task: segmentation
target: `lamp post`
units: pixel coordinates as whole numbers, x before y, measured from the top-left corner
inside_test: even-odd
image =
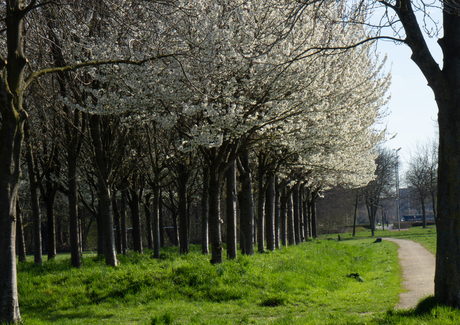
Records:
[[[396,215],[398,220],[398,225],[399,231],[401,231],[401,227],[400,208],[399,186],[399,157],[398,153],[401,149],[401,147],[395,151],[396,155],[395,177],[396,179],[396,207],[397,211]]]

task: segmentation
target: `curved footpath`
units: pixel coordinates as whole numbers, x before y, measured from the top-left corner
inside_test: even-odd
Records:
[[[392,238],[384,238],[383,239],[397,243],[399,245],[398,254],[403,272],[403,279],[402,286],[408,291],[400,293],[400,302],[394,307],[397,309],[406,309],[415,307],[421,298],[434,294],[435,256],[423,247],[421,244],[408,240]]]

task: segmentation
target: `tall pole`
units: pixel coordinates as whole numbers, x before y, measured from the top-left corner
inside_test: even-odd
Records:
[[[401,227],[400,208],[399,186],[399,157],[398,153],[401,148],[398,148],[396,151],[396,166],[395,170],[396,174],[396,203],[397,213],[398,225],[399,231],[401,231]]]

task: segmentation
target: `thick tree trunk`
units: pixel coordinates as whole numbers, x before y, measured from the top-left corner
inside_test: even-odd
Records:
[[[275,251],[275,176],[273,172],[269,172],[267,176],[268,185],[266,195],[265,210],[266,232],[267,250],[271,251]]]
[[[241,164],[239,166],[241,189],[238,197],[239,201],[240,215],[240,229],[241,227],[240,245],[242,250],[242,254],[247,255],[253,255],[254,253],[253,231],[254,223],[254,211],[253,190],[253,186],[251,172],[249,164],[249,153],[247,152],[240,157]]]
[[[202,254],[209,254],[209,170],[207,166],[203,166],[203,179],[202,200],[202,204],[201,225],[202,223],[201,232],[201,240]]]
[[[10,1],[6,8],[5,18],[8,55],[6,59],[0,58],[0,67],[3,71],[0,77],[0,112],[1,116],[0,135],[0,280],[0,323],[18,323],[21,319],[19,309],[18,298],[15,249],[16,221],[16,205],[18,197],[18,187],[20,175],[20,162],[24,122],[27,115],[22,109],[23,93],[22,84],[24,68],[26,61],[23,51],[23,23],[24,13],[19,10],[20,1]]]
[[[222,247],[221,230],[220,202],[220,195],[221,187],[219,175],[217,166],[210,165],[209,174],[209,228],[211,247],[211,263],[214,264],[222,263],[223,261]]]
[[[236,166],[234,161],[229,168],[226,175],[227,180],[226,203],[227,231],[227,255],[228,259],[235,259],[237,256],[237,228],[236,205]]]

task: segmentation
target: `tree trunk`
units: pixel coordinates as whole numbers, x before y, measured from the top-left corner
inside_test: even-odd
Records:
[[[288,244],[290,245],[294,245],[296,244],[295,239],[295,227],[294,223],[293,206],[293,199],[292,190],[288,189],[287,200],[287,234]]]
[[[280,215],[280,193],[278,187],[278,178],[279,177],[275,176],[275,216],[274,221],[275,241],[275,248],[279,249],[280,247],[279,233]]]
[[[202,213],[201,217],[202,219],[201,236],[201,240],[202,254],[209,254],[209,170],[207,166],[203,166],[203,178],[202,201]]]
[[[161,189],[157,189],[159,190],[158,199],[158,204],[159,224],[159,233],[160,243],[160,247],[164,247],[164,214],[162,197],[162,193]]]
[[[359,199],[359,190],[357,190],[356,193],[355,208],[354,212],[353,225],[353,230],[352,237],[355,237],[356,233],[356,226],[358,213]]]
[[[24,122],[27,115],[22,107],[23,95],[22,83],[24,68],[26,61],[23,51],[23,20],[24,14],[19,8],[21,1],[10,1],[6,8],[5,22],[6,26],[8,56],[5,60],[0,56],[0,68],[4,71],[0,76],[0,112],[1,116],[0,137],[0,262],[0,323],[18,323],[21,319],[19,310],[17,284],[15,248],[16,222],[16,205],[18,197],[18,188],[20,173],[20,162]]]
[[[306,200],[301,199],[302,204],[303,216],[303,228],[304,236],[303,240],[306,242],[309,236],[308,223],[309,219],[308,210],[308,205],[307,198],[304,199]]]
[[[112,200],[113,213],[115,232],[115,242],[117,254],[122,254],[121,234],[120,219],[120,215],[118,207],[118,205],[116,197],[116,193],[114,190]]]
[[[426,218],[426,212],[425,199],[423,199],[425,198],[421,199],[422,217],[423,223],[423,228],[426,228],[427,227]]]
[[[121,233],[121,241],[122,251],[123,255],[126,255],[128,251],[127,237],[127,233],[126,212],[126,207],[127,191],[128,190],[124,189],[121,191],[120,210],[119,208],[120,217],[121,225],[120,223]]]
[[[317,193],[315,190],[313,193],[312,191],[310,206],[311,226],[311,234],[312,238],[317,238],[317,226],[316,211],[316,207]]]
[[[32,145],[30,141],[28,130],[28,126],[26,124],[25,129],[26,151],[26,157],[28,169],[29,181],[30,192],[31,198],[30,198],[32,214],[33,226],[34,227],[33,234],[34,246],[34,263],[42,265],[42,252],[41,221],[39,200],[35,161],[32,149]]]
[[[26,260],[26,251],[24,235],[22,218],[22,214],[19,203],[18,201],[16,204],[16,215],[17,219],[16,226],[16,252],[18,256],[18,261],[21,262],[25,262]]]
[[[221,231],[220,201],[220,193],[221,187],[219,175],[217,166],[211,165],[209,172],[209,228],[211,247],[211,263],[214,264],[222,263],[223,261]]]
[[[266,195],[265,211],[266,231],[267,248],[270,252],[275,250],[275,177],[274,172],[270,172],[267,176],[268,185]]]
[[[103,230],[104,244],[104,253],[106,264],[112,266],[117,267],[117,261],[114,238],[113,225],[112,208],[112,204],[110,188],[104,183],[101,180],[99,183],[99,197],[101,209],[99,215],[99,219],[101,222]]]
[[[253,231],[254,219],[254,212],[253,189],[252,178],[249,163],[249,152],[245,152],[240,158],[240,164],[238,164],[240,177],[241,189],[238,197],[239,201],[240,215],[240,229],[241,227],[240,245],[242,250],[242,254],[247,255],[253,255],[254,253]]]
[[[148,248],[149,250],[153,250],[153,240],[152,223],[153,225],[152,218],[152,214],[150,200],[150,195],[149,195],[145,197],[144,207],[144,211],[146,220],[147,242]]]
[[[47,194],[49,195],[45,199],[46,210],[47,218],[47,248],[48,260],[54,259],[56,256],[56,233],[54,209],[55,193]]]
[[[265,200],[264,178],[265,174],[264,154],[259,154],[258,178],[258,198],[257,221],[257,234],[258,252],[262,254],[265,250],[264,244],[265,226],[265,222],[264,218],[265,214],[264,210]]]
[[[129,202],[131,213],[132,222],[133,230],[133,247],[134,251],[139,252],[137,253],[143,254],[142,238],[141,233],[141,226],[139,206],[140,204],[140,199],[139,190],[136,188],[130,190],[131,198]]]
[[[184,254],[189,253],[190,248],[189,229],[189,220],[187,210],[187,184],[189,177],[189,172],[184,164],[180,163],[177,165],[178,171],[178,187],[179,205],[178,209],[179,217],[179,225],[180,223],[179,232],[180,254]]]
[[[294,227],[295,243],[298,244],[301,242],[300,215],[299,193],[299,188],[300,184],[298,182],[294,185],[292,194],[293,202],[293,209]]]
[[[288,199],[287,194],[287,190],[283,188],[281,196],[280,209],[280,233],[281,245],[285,247],[287,246],[287,203]]]
[[[159,186],[154,186],[153,189],[153,205],[152,203],[153,209],[153,213],[152,217],[153,221],[153,248],[154,252],[153,257],[159,260],[160,256],[161,239],[160,234],[160,228],[164,227],[160,224],[160,200],[161,202],[160,194],[160,190]]]
[[[229,168],[227,172],[227,181],[226,204],[227,230],[227,259],[235,259],[237,256],[237,229],[236,206],[236,166],[234,161]]]
[[[70,235],[71,257],[71,263],[73,267],[80,268],[81,266],[80,234],[79,233],[78,208],[77,172],[76,155],[74,155],[72,150],[68,150],[68,182],[69,190],[68,194],[69,206],[69,227]]]

